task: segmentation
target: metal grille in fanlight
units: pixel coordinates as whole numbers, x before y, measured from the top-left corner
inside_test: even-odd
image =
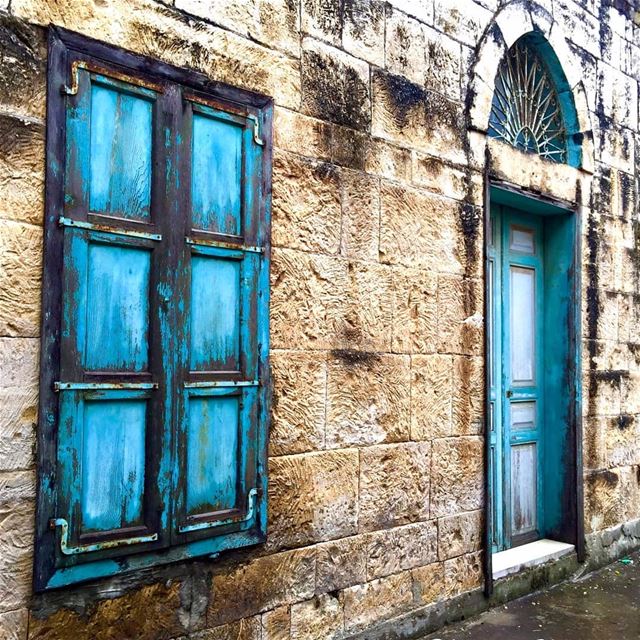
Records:
[[[567,137],[558,95],[552,79],[544,62],[533,48],[524,43],[517,43],[509,51],[500,65],[496,78],[495,87],[489,124],[489,135],[505,141],[517,148],[557,162],[567,162]]]

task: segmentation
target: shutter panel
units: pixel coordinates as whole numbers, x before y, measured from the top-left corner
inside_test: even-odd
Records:
[[[190,159],[188,163],[190,192],[187,202],[187,231],[183,277],[186,309],[181,383],[182,393],[178,419],[176,510],[173,535],[177,541],[194,540],[256,528],[261,495],[259,462],[260,442],[258,411],[261,388],[258,367],[260,344],[258,330],[266,315],[266,298],[260,298],[262,284],[261,275],[267,268],[263,236],[260,232],[261,162],[262,148],[254,134],[255,121],[248,115],[186,101],[184,154]]]
[[[67,160],[63,225],[64,265],[62,301],[61,362],[59,389],[58,467],[59,489],[56,524],[58,540],[59,563],[63,566],[131,552],[157,548],[168,542],[161,529],[161,497],[158,484],[165,419],[159,388],[166,384],[161,359],[152,347],[160,341],[159,310],[154,290],[161,284],[158,273],[163,262],[163,244],[152,203],[154,121],[157,117],[158,93],[82,70],[78,72],[78,93],[67,97]]]

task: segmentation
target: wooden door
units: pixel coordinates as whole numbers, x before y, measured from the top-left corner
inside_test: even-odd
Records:
[[[494,537],[493,544],[494,552],[538,539],[542,530],[543,512],[541,463],[544,411],[544,319],[543,228],[539,218],[505,207],[495,207],[492,212],[492,240],[489,253],[490,303],[489,329],[490,333],[490,439],[491,453],[490,474]]]

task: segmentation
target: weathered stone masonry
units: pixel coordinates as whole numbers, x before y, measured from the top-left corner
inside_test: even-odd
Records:
[[[572,87],[583,134],[583,169],[552,165],[493,141],[488,145],[491,175],[579,205],[582,224],[582,296],[585,527],[591,556],[603,559],[640,542],[640,411],[640,282],[638,81],[640,77],[640,18],[633,4],[624,0],[547,0],[504,3],[493,0],[166,0],[0,0],[0,639],[168,638],[261,640],[346,637],[481,586],[483,476],[483,179],[488,111],[496,68],[508,45],[536,27],[554,47]],[[35,484],[34,453],[38,368],[44,172],[46,41],[48,24],[59,25],[121,47],[208,74],[211,78],[273,95],[276,107],[273,186],[272,359],[274,383],[273,426],[270,438],[269,540],[266,545],[210,560],[167,567],[36,597],[31,594]]]

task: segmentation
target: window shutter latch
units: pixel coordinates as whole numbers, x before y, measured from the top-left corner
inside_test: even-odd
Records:
[[[158,539],[157,533],[148,535],[115,540],[111,540],[92,544],[73,546],[68,546],[68,522],[63,517],[49,520],[49,527],[53,530],[61,526],[60,550],[65,555],[75,555],[83,553],[98,551],[119,547],[148,542],[152,542]]]

